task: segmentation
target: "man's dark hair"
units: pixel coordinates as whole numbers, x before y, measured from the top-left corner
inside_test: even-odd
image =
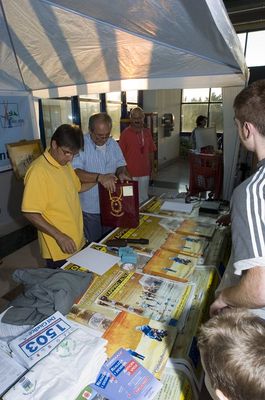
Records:
[[[65,124],[61,124],[55,131],[52,137],[51,138],[51,142],[54,140],[59,147],[64,146],[72,151],[78,151],[84,148],[84,140],[83,133],[79,126],[75,125]]]
[[[204,120],[207,121],[207,117],[202,115],[199,115],[196,120],[196,125],[200,125]]]
[[[242,90],[236,97],[234,101],[234,107],[235,117],[240,123],[242,127],[245,121],[246,122],[252,123],[261,135],[265,136],[265,79],[254,82],[250,85]]]
[[[110,127],[111,130],[112,126],[112,120],[110,116],[107,113],[103,112],[102,113],[98,113],[94,114],[89,118],[89,122],[88,127],[90,132],[93,132],[95,129],[95,124],[98,122],[100,122],[108,124]]]

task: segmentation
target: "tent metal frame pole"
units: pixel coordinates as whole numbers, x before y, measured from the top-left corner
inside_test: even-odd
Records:
[[[40,99],[38,99],[39,113],[39,120],[40,138],[44,149],[45,147],[46,149],[46,142],[45,129],[44,124],[43,109],[42,100]]]
[[[81,128],[82,128],[81,123],[80,105],[79,100],[79,96],[77,95],[73,96],[71,96],[71,102],[72,114],[72,118],[73,124],[77,125]]]

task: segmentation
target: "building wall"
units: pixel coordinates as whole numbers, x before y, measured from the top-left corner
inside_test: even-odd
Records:
[[[143,96],[144,100],[143,103],[143,107],[145,112],[158,112],[158,119],[159,123],[158,128],[158,169],[174,161],[179,155],[179,140],[180,114],[181,90],[177,89],[173,89],[171,90],[156,90],[144,91]],[[171,134],[171,136],[167,137],[164,134],[164,129],[161,123],[161,119],[164,113],[173,113],[175,120],[175,124],[174,129]]]
[[[158,132],[159,137],[158,146],[158,169],[174,161],[179,156],[179,137],[180,115],[181,90],[176,89],[172,90],[158,90],[144,91],[144,112],[158,112],[159,121]],[[21,229],[27,225],[27,221],[22,215],[20,210],[23,191],[23,184],[22,180],[17,180],[11,170],[0,173],[0,186],[1,190],[0,203],[0,238],[14,231]],[[170,137],[165,137],[163,126],[161,126],[161,119],[164,113],[173,113],[175,120],[175,125]]]

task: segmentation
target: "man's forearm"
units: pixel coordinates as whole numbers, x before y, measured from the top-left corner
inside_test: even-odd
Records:
[[[81,188],[79,192],[79,193],[84,192],[89,190],[96,185],[96,182],[92,183],[83,183],[81,184]]]
[[[97,183],[99,173],[89,172],[88,171],[77,168],[76,170],[75,168],[75,173],[76,173],[82,184],[83,183]]]
[[[265,307],[265,268],[261,267],[255,267],[245,272],[240,281],[237,285],[223,289],[221,293],[220,292],[220,297],[228,306],[235,307],[258,308]]]
[[[23,212],[23,214],[38,230],[51,236],[56,240],[57,240],[58,234],[59,236],[61,232],[55,227],[49,223],[43,218],[41,214],[37,213],[35,213]]]
[[[52,237],[54,238],[58,245],[64,253],[71,254],[77,251],[78,250],[75,243],[73,239],[66,234],[57,229],[57,228],[49,223],[43,218],[41,214],[37,213],[31,213],[23,212],[23,215],[40,231],[47,234]]]

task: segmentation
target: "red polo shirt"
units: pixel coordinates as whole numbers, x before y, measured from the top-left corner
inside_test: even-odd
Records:
[[[156,151],[156,147],[153,141],[151,133],[149,129],[143,128],[141,132],[137,133],[130,125],[129,127],[125,128],[121,134],[119,143],[121,148],[127,164],[127,168],[131,176],[134,177],[146,176],[150,175],[151,166],[150,165],[149,154]]]

